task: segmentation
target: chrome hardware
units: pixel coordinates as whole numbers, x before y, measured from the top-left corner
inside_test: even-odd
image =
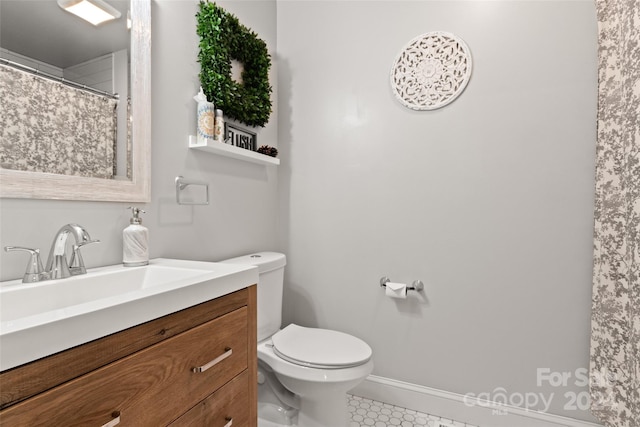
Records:
[[[73,275],[84,274],[86,271],[79,249],[86,244],[98,242],[98,240],[93,241],[86,230],[78,224],[65,224],[55,235],[50,251],[46,266],[46,270],[50,275],[51,279],[67,278]],[[66,247],[67,239],[70,234],[75,238],[75,245],[73,249],[72,261],[73,271],[69,267],[66,255]]]
[[[86,270],[82,256],[80,250],[83,247],[89,244],[95,243],[99,243],[99,240],[92,240],[86,242],[75,245],[73,245],[73,250],[69,264],[69,268],[71,275],[75,275],[86,274]]]
[[[188,179],[178,175],[175,179],[176,201],[180,205],[209,205],[209,185],[207,182]],[[189,186],[199,186],[204,187],[204,200],[198,201],[187,200],[185,197],[181,197],[182,192]]]
[[[424,287],[423,281],[419,280],[414,280],[411,285],[407,285],[407,290],[414,290],[418,292],[423,291]],[[383,276],[380,280],[380,286],[382,287],[386,287],[386,283],[390,282],[391,281],[387,276]]]
[[[228,347],[225,348],[225,353],[222,354],[206,364],[200,367],[196,367],[192,368],[192,372],[196,373],[200,373],[205,371],[232,355],[232,349]]]
[[[23,283],[30,283],[53,279],[66,278],[75,275],[86,274],[86,270],[80,249],[86,245],[92,243],[98,243],[100,240],[92,240],[86,230],[82,227],[76,224],[66,224],[57,232],[52,243],[48,259],[45,268],[43,269],[39,253],[39,249],[34,249],[15,246],[8,246],[4,248],[6,252],[17,250],[31,252],[31,257],[24,276],[23,277]],[[72,248],[70,262],[67,261],[67,239],[70,234],[74,237],[75,243]]]
[[[22,282],[25,283],[30,283],[37,282],[41,281],[46,274],[43,268],[40,256],[39,249],[33,249],[24,247],[12,246],[7,246],[4,248],[6,252],[15,251],[25,251],[30,253],[30,258]]]
[[[115,410],[112,414],[113,419],[107,423],[102,426],[103,427],[111,427],[115,426],[120,423],[120,412],[116,411]]]

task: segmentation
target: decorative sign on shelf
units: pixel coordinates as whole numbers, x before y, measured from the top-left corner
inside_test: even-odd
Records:
[[[397,57],[392,68],[390,78],[393,91],[398,100],[408,108],[416,110],[431,110],[443,107],[456,99],[464,90],[470,78],[472,69],[472,60],[469,48],[463,40],[450,33],[437,31],[420,35],[410,41]]]
[[[226,138],[225,140],[228,144],[247,149],[253,151],[257,151],[257,137],[256,133],[251,132],[236,125],[228,122],[226,124]]]

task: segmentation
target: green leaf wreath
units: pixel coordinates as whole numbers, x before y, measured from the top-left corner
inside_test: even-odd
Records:
[[[272,109],[270,95],[272,89],[269,83],[268,73],[271,65],[266,43],[257,37],[255,33],[240,23],[236,17],[214,3],[200,0],[200,10],[197,14],[197,33],[200,37],[199,53],[198,59],[201,65],[200,82],[207,99],[224,112],[225,116],[251,126],[263,126],[268,122]],[[243,64],[242,83],[235,82],[231,76],[231,60],[236,60]]]

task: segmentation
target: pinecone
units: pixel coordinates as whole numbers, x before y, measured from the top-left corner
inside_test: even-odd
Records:
[[[275,147],[271,147],[267,145],[263,145],[258,148],[257,152],[273,157],[275,157],[278,155],[278,151]]]

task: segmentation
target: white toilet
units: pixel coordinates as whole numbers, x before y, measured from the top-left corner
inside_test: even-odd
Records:
[[[221,262],[254,265],[259,268],[259,280],[257,292],[258,366],[258,427],[290,426],[307,427],[341,427],[347,425],[346,392],[364,380],[373,370],[372,350],[363,340],[341,332],[315,328],[307,328],[292,324],[281,329],[283,281],[286,258],[283,254],[272,252],[262,252],[227,260]]]

